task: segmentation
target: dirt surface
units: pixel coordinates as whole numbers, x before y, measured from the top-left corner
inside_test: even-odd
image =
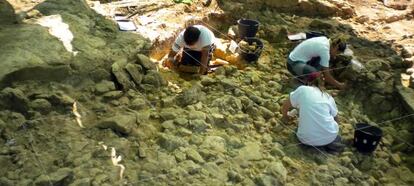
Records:
[[[6,8],[0,7],[0,15],[17,18],[13,11],[35,8],[16,21],[0,20],[0,42],[7,45],[0,45],[0,56],[4,61],[0,99],[0,166],[8,168],[0,169],[0,185],[267,185],[414,185],[413,113],[401,105],[412,100],[409,94],[405,94],[406,100],[399,98],[400,74],[406,71],[410,58],[402,50],[402,45],[409,51],[410,37],[401,40],[399,35],[412,33],[412,18],[407,10],[399,11],[387,8],[376,1],[356,4],[360,1],[331,1],[241,0],[213,2],[210,8],[197,8],[203,6],[199,0],[190,5],[177,4],[139,14],[133,20],[138,22],[140,16],[160,19],[147,24],[135,23],[159,35],[155,37],[135,32],[120,32],[107,5],[124,1],[95,2],[80,0],[47,0],[38,4],[34,1],[11,1]],[[348,85],[346,90],[338,91],[328,86],[328,93],[334,94],[339,111],[341,137],[346,146],[344,152],[332,154],[317,148],[301,146],[295,135],[297,119],[287,123],[281,122],[280,108],[289,93],[297,87],[286,67],[286,56],[297,43],[287,40],[287,34],[304,31],[319,31],[329,35],[340,33],[347,35],[355,57],[363,64],[364,69],[359,71],[344,65],[351,59],[341,55],[335,62],[333,74]],[[188,24],[195,22],[211,28],[223,43],[229,42],[228,29],[235,29],[236,20],[242,17],[256,19],[261,23],[257,36],[265,45],[258,62],[248,63],[236,57],[236,62],[244,64],[242,69],[232,63],[219,68],[209,75],[184,75],[159,67],[157,57],[166,54],[176,34]],[[384,133],[382,141],[373,154],[360,154],[353,146],[355,124],[365,122],[380,127]],[[67,50],[62,39],[54,35],[50,28],[39,25],[37,19],[59,14],[73,35],[71,44],[77,55]],[[404,18],[388,23],[381,21],[387,13],[404,13]],[[118,10],[127,14],[136,10],[136,6],[132,6]],[[376,28],[390,27],[386,32],[378,32]],[[363,14],[370,18],[366,21],[358,21]],[[199,17],[193,21],[184,18],[195,15]],[[164,48],[159,55],[153,55],[160,48]],[[398,30],[390,28],[399,24]],[[227,58],[216,54],[216,58]],[[393,44],[386,40],[394,40]]]

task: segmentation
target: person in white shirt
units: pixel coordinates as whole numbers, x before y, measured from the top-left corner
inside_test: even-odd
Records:
[[[340,89],[345,89],[345,84],[338,81],[332,76],[329,69],[330,65],[329,63],[330,59],[335,59],[338,52],[343,52],[346,48],[345,38],[341,35],[337,35],[330,39],[324,36],[311,38],[304,41],[294,48],[294,50],[289,54],[287,62],[287,68],[293,75],[299,77],[297,78],[300,82],[304,76],[315,71],[322,71],[326,80],[326,82]]]
[[[344,146],[340,143],[341,139],[339,135],[338,118],[338,110],[333,97],[326,92],[323,87],[324,81],[321,77],[321,72],[312,72],[303,79],[306,84],[299,87],[294,91],[290,93],[289,98],[284,103],[281,111],[283,116],[283,120],[286,121],[291,119],[287,112],[293,107],[299,110],[299,123],[297,131],[297,137],[301,143],[309,146],[320,147],[328,151],[341,151]]]
[[[214,33],[204,26],[202,25],[194,25],[188,27],[183,31],[179,34],[175,41],[169,54],[167,59],[166,66],[170,66],[171,63],[176,67],[183,65],[186,66],[197,66],[200,74],[205,74],[208,72],[209,62],[211,58],[211,54],[216,40]],[[181,59],[177,59],[177,55],[182,48]]]

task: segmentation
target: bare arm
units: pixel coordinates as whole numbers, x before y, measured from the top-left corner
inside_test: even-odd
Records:
[[[203,74],[207,74],[208,70],[208,56],[210,48],[209,45],[208,47],[204,47],[201,52],[202,52],[201,56],[200,67],[200,72],[198,73]]]
[[[288,113],[289,109],[293,106],[292,105],[290,101],[290,98],[287,98],[284,102],[282,107],[281,112],[283,116],[283,118],[287,119],[289,118]]]
[[[173,59],[177,54],[178,53],[173,50],[171,50],[168,55],[168,56],[169,59]]]
[[[322,69],[325,79],[326,82],[340,89],[344,89],[344,84],[337,81],[331,74],[329,68],[325,67],[322,67]]]

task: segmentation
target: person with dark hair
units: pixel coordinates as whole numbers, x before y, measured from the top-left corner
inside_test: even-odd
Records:
[[[303,77],[304,85],[300,86],[294,91],[290,93],[289,98],[284,101],[281,111],[283,117],[283,121],[288,121],[293,118],[287,112],[293,107],[299,110],[299,123],[296,135],[299,141],[303,144],[308,146],[312,146],[323,149],[329,152],[329,151],[338,152],[342,150],[344,146],[341,142],[341,139],[339,135],[338,118],[338,110],[334,98],[325,91],[324,86],[324,81],[321,73],[317,71],[314,71]]]
[[[314,71],[322,71],[324,75],[326,82],[340,89],[345,89],[345,84],[338,81],[332,76],[329,69],[330,67],[329,63],[330,59],[335,59],[338,52],[344,52],[346,48],[346,38],[342,35],[338,35],[329,39],[324,36],[311,38],[304,41],[294,48],[294,50],[289,54],[287,62],[287,67],[290,73],[297,77],[298,80],[301,81],[305,75],[310,73]]]
[[[183,31],[179,35],[176,39],[172,47],[172,49],[168,55],[168,59],[164,62],[164,66],[169,66],[179,70],[179,71],[193,73],[207,74],[209,68],[209,64],[216,39],[212,31],[204,26],[200,25],[194,25],[188,27]],[[176,55],[182,50],[181,55]],[[178,56],[182,56],[180,60]]]

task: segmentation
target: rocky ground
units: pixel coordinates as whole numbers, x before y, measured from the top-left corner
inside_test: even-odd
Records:
[[[91,10],[84,0],[47,0],[34,6],[38,12],[19,21],[10,11],[1,11],[0,18],[7,14],[9,19],[0,19],[0,39],[4,44],[0,45],[0,57],[6,65],[1,69],[0,114],[0,160],[0,185],[234,185],[414,185],[413,165],[413,119],[405,116],[413,113],[403,107],[396,88],[400,83],[400,74],[408,68],[399,51],[387,43],[362,36],[350,22],[358,12],[354,5],[336,1],[302,1],[299,6],[290,1],[219,1],[219,7],[225,15],[210,21],[211,25],[222,25],[216,29],[226,34],[229,26],[241,17],[253,18],[261,21],[261,28],[257,36],[265,42],[265,50],[257,63],[248,65],[242,70],[230,65],[219,68],[215,73],[205,76],[180,77],[171,71],[160,69],[147,57],[152,43],[136,34],[119,32],[114,23]],[[335,97],[339,110],[341,133],[347,146],[344,152],[336,155],[299,145],[293,133],[297,123],[284,124],[279,121],[281,103],[295,87],[285,66],[285,58],[295,44],[286,40],[286,33],[305,30],[317,30],[329,34],[342,32],[351,36],[350,42],[357,57],[366,68],[358,73],[347,67],[333,72],[349,83],[349,88]],[[382,128],[384,132],[383,142],[372,155],[359,154],[352,146],[353,126],[359,122],[369,122]],[[59,14],[74,35],[72,43],[76,55],[66,50],[61,41],[48,33],[48,29],[35,23],[35,18]],[[113,165],[110,151],[112,147],[116,149],[116,156],[122,156],[120,163],[126,167],[121,179],[119,174],[120,168]],[[73,110],[75,101],[84,129],[77,124]],[[339,68],[348,58],[340,57],[336,63]],[[13,7],[6,1],[0,1],[0,7]],[[217,36],[225,39],[225,35],[216,32]]]

